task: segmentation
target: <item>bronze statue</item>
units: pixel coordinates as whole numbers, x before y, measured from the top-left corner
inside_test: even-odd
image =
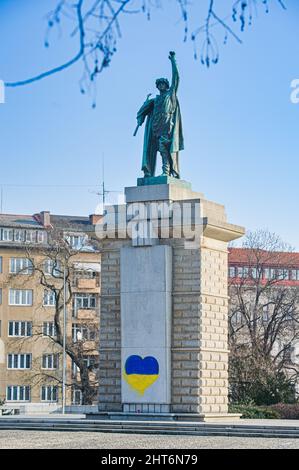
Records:
[[[151,100],[149,95],[137,114],[137,127],[134,135],[136,135],[138,129],[143,123],[147,117],[146,125],[145,129],[142,168],[145,177],[150,177],[155,176],[155,172],[157,152],[161,153],[162,161],[162,175],[180,178],[179,165],[179,151],[184,149],[184,144],[182,128],[182,122],[179,103],[177,97],[177,93],[179,82],[179,75],[175,56],[175,52],[171,51],[169,56],[172,66],[172,83],[170,87],[167,78],[160,78],[156,80],[156,86],[161,93]]]

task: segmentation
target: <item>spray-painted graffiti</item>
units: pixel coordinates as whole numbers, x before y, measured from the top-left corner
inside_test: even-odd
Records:
[[[128,357],[125,363],[124,372],[124,377],[128,384],[134,391],[140,395],[144,394],[145,390],[152,386],[159,376],[159,366],[158,362],[156,358],[150,356],[143,358],[137,355],[133,355]]]

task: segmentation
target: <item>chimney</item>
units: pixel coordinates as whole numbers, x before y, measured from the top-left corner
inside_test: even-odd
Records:
[[[41,212],[40,213],[40,218],[41,222],[44,227],[49,227],[51,226],[50,213],[49,211],[43,211]]]
[[[95,225],[102,220],[103,216],[104,215],[98,214],[93,214],[89,216],[90,223],[91,225]]]

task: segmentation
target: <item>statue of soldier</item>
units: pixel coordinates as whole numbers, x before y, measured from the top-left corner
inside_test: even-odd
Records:
[[[172,65],[172,82],[170,87],[167,78],[160,78],[156,80],[156,85],[160,93],[153,100],[148,98],[138,112],[137,117],[137,121],[138,125],[134,135],[136,135],[138,127],[142,125],[147,117],[145,129],[142,168],[145,177],[155,176],[155,172],[157,152],[161,153],[162,161],[162,176],[171,176],[180,179],[179,164],[179,151],[184,149],[184,144],[182,128],[182,122],[179,103],[177,96],[177,92],[179,83],[179,75],[175,56],[175,52],[171,51],[168,55]]]

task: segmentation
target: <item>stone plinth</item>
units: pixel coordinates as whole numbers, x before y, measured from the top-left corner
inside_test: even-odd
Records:
[[[171,325],[172,303],[172,250],[170,246],[164,245],[156,245],[137,249],[133,247],[122,247],[120,261],[121,279],[121,323],[122,391],[122,401],[124,411],[155,411],[158,405],[160,411],[169,412],[171,401]],[[145,366],[145,372],[152,372],[148,375],[143,374],[138,377],[126,374],[126,365],[138,369]],[[152,367],[150,361],[157,361],[158,371],[147,370]],[[147,387],[148,383],[153,384]]]
[[[171,201],[195,199],[200,199],[204,196],[200,193],[192,191],[190,183],[173,178],[165,177],[159,177],[155,178],[139,178],[145,182],[143,185],[139,184],[138,186],[125,188],[125,195],[127,204],[128,203],[158,201]],[[148,180],[158,180],[162,183],[148,184]],[[172,182],[168,183],[170,179]]]
[[[144,243],[132,242],[129,235],[121,239],[103,239],[101,282],[100,361],[100,390],[99,411],[182,413],[208,417],[212,415],[227,417],[228,389],[228,242],[244,235],[244,228],[227,223],[224,206],[205,200],[202,194],[193,192],[191,188],[176,180],[165,184],[145,185],[126,189],[127,209],[131,203],[159,201],[170,203],[191,201],[201,213],[201,220],[191,217],[192,227],[199,235],[197,244],[187,243],[185,236],[175,237],[173,226],[165,239],[158,230],[158,239],[151,241],[150,236]],[[159,376],[147,389],[142,397],[124,381],[126,347],[130,356],[138,356],[142,359],[149,356],[157,359],[160,365]],[[164,223],[175,216],[171,213],[157,223]],[[153,262],[148,264],[145,259],[152,253]],[[160,348],[163,352],[162,356],[156,351]]]

